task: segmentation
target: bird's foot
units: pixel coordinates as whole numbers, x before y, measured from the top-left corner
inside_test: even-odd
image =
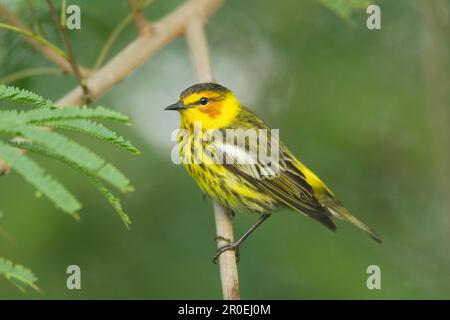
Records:
[[[217,264],[217,261],[220,255],[226,251],[230,250],[234,250],[235,252],[236,257],[236,261],[239,262],[239,250],[240,242],[234,242],[227,238],[221,236],[217,236],[215,239],[216,242],[220,240],[227,242],[229,243],[218,248],[214,257],[213,260],[214,263]]]

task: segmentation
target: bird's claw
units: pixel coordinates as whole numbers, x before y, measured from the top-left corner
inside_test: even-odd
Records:
[[[230,239],[220,236],[215,237],[216,243],[219,239],[220,240],[228,242],[229,243],[225,245],[218,248],[218,249],[215,256],[214,255],[213,261],[216,265],[217,263],[217,261],[221,254],[229,250],[234,250],[235,252],[237,263],[239,260],[239,247],[240,243],[231,241]]]
[[[231,239],[221,236],[216,236],[214,239],[216,243],[220,240],[223,241],[228,242],[226,243],[230,243],[232,242]]]

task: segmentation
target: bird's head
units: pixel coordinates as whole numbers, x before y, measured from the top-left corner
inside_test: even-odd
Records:
[[[175,104],[169,106],[164,110],[175,110],[180,112],[182,120],[188,124],[191,124],[197,121],[202,123],[202,129],[217,129],[226,127],[234,120],[239,113],[241,108],[240,103],[231,90],[215,83],[199,83],[188,88],[182,92],[179,99]]]

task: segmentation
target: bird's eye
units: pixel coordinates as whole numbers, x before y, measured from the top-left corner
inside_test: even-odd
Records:
[[[202,97],[199,101],[201,105],[206,105],[208,103],[208,99],[206,97]]]

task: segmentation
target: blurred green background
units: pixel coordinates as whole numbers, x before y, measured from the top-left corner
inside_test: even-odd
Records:
[[[274,128],[280,128],[281,137],[294,153],[330,186],[348,209],[380,233],[384,243],[379,245],[350,225],[338,222],[338,233],[331,233],[313,220],[287,210],[277,213],[243,245],[238,266],[242,299],[441,299],[450,298],[450,205],[448,199],[448,129],[449,111],[448,90],[435,92],[444,86],[433,81],[449,78],[449,61],[435,57],[448,56],[449,41],[448,16],[449,1],[408,0],[378,1],[382,15],[382,29],[371,31],[366,28],[367,15],[364,10],[355,13],[350,21],[345,21],[314,0],[258,1],[229,0],[209,21],[207,28],[215,79],[236,92],[242,102],[258,113]],[[35,157],[84,202],[80,223],[57,210],[47,199],[34,197],[35,190],[14,173],[0,178],[0,227],[4,236],[0,236],[0,256],[25,265],[37,273],[42,293],[29,291],[24,294],[0,277],[0,299],[221,299],[218,267],[213,264],[215,228],[211,202],[203,200],[200,191],[182,167],[171,163],[171,131],[178,126],[178,114],[163,112],[163,107],[175,101],[180,91],[196,81],[184,39],[180,38],[170,44],[96,103],[120,110],[131,116],[133,127],[113,127],[141,149],[142,156],[134,158],[108,145],[86,138],[76,138],[112,161],[132,179],[136,191],[122,201],[133,222],[129,232],[102,196],[84,179],[61,164]],[[82,28],[69,33],[78,61],[86,66],[92,66],[107,37],[128,11],[127,1],[68,1],[82,7]],[[52,65],[17,36],[1,30],[0,38],[0,78],[24,68]],[[71,76],[35,76],[11,83],[56,100],[77,84]],[[44,1],[31,1],[47,37],[61,45]],[[157,19],[183,2],[156,0],[145,9],[146,18]],[[72,264],[80,265],[82,272],[82,289],[71,291],[66,288],[66,267]],[[381,268],[382,290],[368,290],[366,268],[373,263]],[[134,25],[130,24],[113,48],[109,58],[137,36]],[[242,234],[255,220],[255,216],[238,212],[235,222],[236,235]],[[26,22],[30,20],[26,4],[21,3],[18,10]],[[427,10],[435,4],[440,10]]]

